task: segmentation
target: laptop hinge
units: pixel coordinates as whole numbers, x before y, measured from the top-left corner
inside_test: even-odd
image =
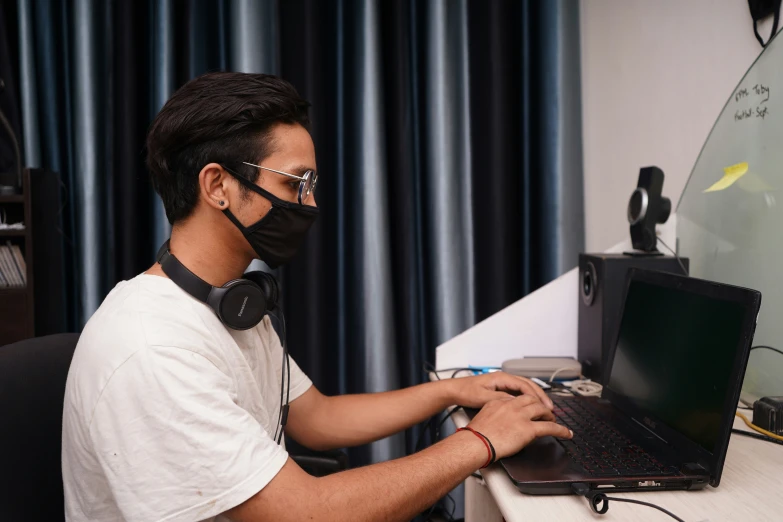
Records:
[[[703,466],[696,462],[688,462],[683,465],[681,471],[686,474],[703,475],[709,475],[709,471]]]

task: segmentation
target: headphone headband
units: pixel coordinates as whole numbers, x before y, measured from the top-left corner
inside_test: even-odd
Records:
[[[276,280],[273,275],[262,272],[248,274],[245,278],[232,280],[221,287],[215,287],[200,278],[179,261],[170,251],[170,242],[168,239],[158,251],[156,258],[164,273],[176,284],[190,295],[209,306],[216,314],[223,324],[232,329],[243,330],[256,326],[268,312],[275,309],[279,293]]]
[[[164,272],[173,281],[184,290],[191,295],[206,304],[213,287],[194,274],[175,257],[170,253],[170,242],[168,239],[158,252],[157,261],[161,266]]]

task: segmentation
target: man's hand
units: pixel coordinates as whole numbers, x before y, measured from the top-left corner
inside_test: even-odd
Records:
[[[552,411],[540,401],[538,397],[533,395],[524,395],[516,398],[509,397],[488,402],[474,418],[468,426],[487,437],[493,445],[498,459],[515,454],[535,439],[541,437],[549,435],[567,439],[572,438],[573,434],[565,427],[555,423]]]
[[[550,410],[554,407],[552,401],[540,387],[530,380],[522,377],[512,375],[502,372],[494,372],[477,376],[451,379],[446,381],[451,388],[453,404],[466,407],[480,408],[490,401],[501,399],[508,399],[518,395],[529,395],[535,397]]]

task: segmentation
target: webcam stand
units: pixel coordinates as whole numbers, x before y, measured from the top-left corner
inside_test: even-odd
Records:
[[[623,255],[635,257],[655,257],[664,256],[664,253],[656,249],[657,250],[649,251],[637,250],[627,251],[623,252]]]

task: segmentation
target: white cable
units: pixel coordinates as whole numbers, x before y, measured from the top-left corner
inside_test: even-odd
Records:
[[[592,381],[582,379],[584,380],[573,381],[567,385],[573,392],[583,396],[600,396],[602,389],[602,385]]]
[[[560,372],[568,370],[574,370],[573,366],[569,366],[571,367],[564,367],[560,368],[553,372],[549,379],[549,382],[552,382],[554,379]],[[581,372],[578,376],[582,377]]]
[[[562,384],[573,393],[585,396],[599,396],[602,391],[602,385],[589,379],[581,378],[581,379],[563,382]]]

